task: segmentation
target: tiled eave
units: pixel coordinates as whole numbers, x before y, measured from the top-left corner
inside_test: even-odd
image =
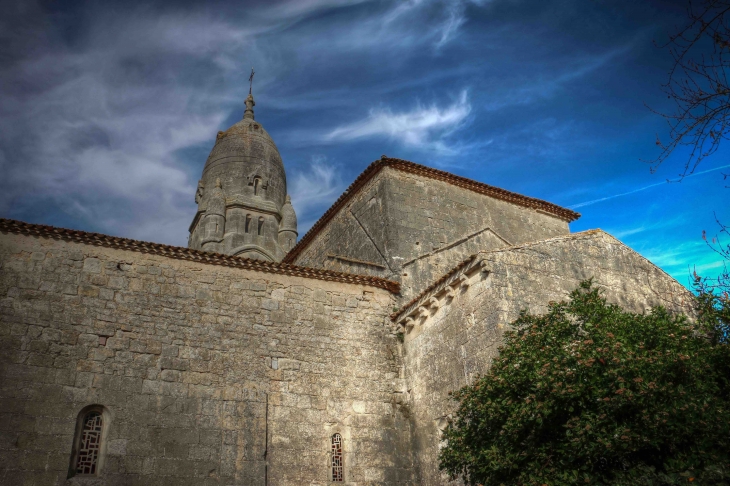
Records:
[[[199,263],[224,266],[262,272],[375,287],[384,289],[397,294],[400,290],[399,284],[379,277],[349,274],[327,270],[309,268],[283,263],[269,262],[191,249],[187,248],[111,236],[103,234],[28,223],[16,220],[0,218],[0,232],[17,234],[68,241],[84,244],[143,253]]]

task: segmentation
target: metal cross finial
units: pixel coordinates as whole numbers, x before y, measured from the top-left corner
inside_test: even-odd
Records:
[[[253,66],[251,72],[251,73],[249,77],[250,86],[249,93],[250,95],[252,92],[252,83],[255,72]]]

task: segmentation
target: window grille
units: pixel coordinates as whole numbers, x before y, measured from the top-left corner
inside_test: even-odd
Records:
[[[91,411],[84,416],[83,421],[80,440],[75,468],[76,474],[92,475],[97,473],[99,454],[101,443],[102,429],[103,423],[102,418],[102,414],[96,411]]]
[[[342,440],[341,434],[337,433],[332,436],[331,442],[332,440],[332,482],[343,482],[343,463]]]

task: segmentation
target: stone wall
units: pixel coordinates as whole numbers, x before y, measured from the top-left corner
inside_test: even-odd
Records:
[[[330,436],[337,432],[344,437],[346,482],[363,485],[415,483],[410,450],[411,425],[395,402],[393,392],[401,390],[402,365],[387,317],[395,302],[390,293],[379,288],[252,271],[41,237],[2,233],[0,239],[0,475],[3,484],[90,484],[76,479],[67,480],[77,415],[86,405],[104,405],[111,417],[105,442],[106,458],[99,485],[328,485]]]
[[[485,373],[496,354],[506,326],[514,320],[522,308],[534,313],[545,313],[548,302],[564,300],[580,281],[593,277],[609,300],[633,311],[643,311],[660,304],[671,309],[688,311],[688,290],[651,263],[606,233],[597,230],[553,239],[519,247],[481,253],[403,310],[397,321],[410,327],[404,338],[403,352],[406,374],[407,398],[418,426],[414,442],[414,449],[418,462],[423,484],[438,485],[447,483],[438,470],[438,447],[440,431],[456,404],[448,398],[448,393],[470,383],[476,375]]]
[[[375,176],[351,198],[347,206],[341,209],[317,235],[314,240],[295,261],[296,264],[313,268],[323,268],[342,272],[376,276],[398,281],[399,273],[395,268],[387,244],[389,240],[388,233],[392,224],[388,217],[389,212],[386,206],[389,201],[387,194],[387,184],[384,170]]]
[[[275,274],[276,264],[256,263],[267,272],[229,266],[219,256],[202,253],[188,257],[207,258],[219,265],[161,255],[189,251],[125,240],[135,251],[73,242],[74,232],[55,238],[0,232],[0,483],[59,485],[322,485],[330,483],[330,439],[337,432],[344,439],[345,485],[445,485],[437,468],[439,434],[454,406],[447,395],[487,371],[505,330],[521,309],[544,313],[548,302],[564,299],[582,280],[593,277],[611,301],[638,312],[660,303],[674,310],[687,309],[688,291],[658,268],[608,234],[597,230],[479,253],[451,270],[408,304],[373,283],[361,284],[302,277],[310,271],[285,266],[291,275]],[[78,413],[91,405],[105,406],[108,429],[104,442],[105,462],[98,481],[68,478]],[[356,201],[361,214],[387,213],[387,197],[381,206],[375,195],[400,174],[382,172]],[[400,305],[395,325],[388,317]],[[406,331],[401,345],[395,335],[401,329]],[[85,242],[102,241],[87,234]]]
[[[461,261],[479,251],[539,240],[569,233],[568,223],[555,216],[471,191],[450,183],[386,167],[381,170],[328,224],[302,252],[296,259],[296,264],[317,268],[326,268],[353,273],[379,276],[401,282],[402,300],[408,300]]]

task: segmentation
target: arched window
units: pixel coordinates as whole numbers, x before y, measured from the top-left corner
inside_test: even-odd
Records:
[[[343,465],[342,438],[338,432],[337,433],[331,437],[331,456],[332,478],[332,482],[344,482]]]
[[[81,410],[77,418],[76,434],[74,440],[69,476],[98,476],[103,466],[105,438],[109,423],[109,415],[104,407],[97,405],[92,405]]]
[[[258,177],[257,176],[254,180],[253,184],[254,186],[254,195],[258,195],[259,193],[259,189],[261,181],[262,180]]]
[[[249,214],[246,215],[245,226],[245,232],[248,233],[250,232],[250,227],[252,216]]]
[[[264,222],[264,218],[263,217],[259,217],[258,224],[258,235],[262,235],[263,226]]]

